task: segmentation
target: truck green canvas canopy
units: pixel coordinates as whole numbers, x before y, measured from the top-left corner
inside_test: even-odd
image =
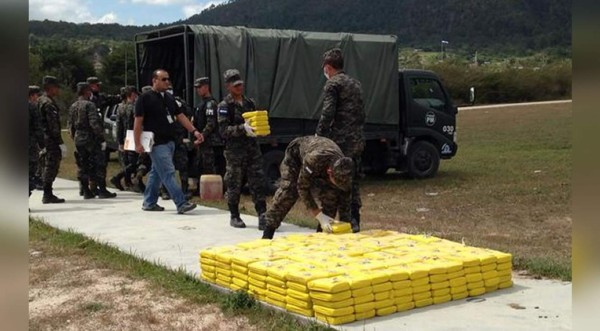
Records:
[[[193,63],[193,73],[186,77],[175,77],[175,83],[189,89],[194,78],[205,76],[210,77],[213,94],[219,100],[226,94],[222,74],[225,70],[233,68],[239,69],[246,84],[246,94],[255,99],[258,107],[269,110],[271,117],[283,118],[316,119],[320,117],[325,79],[322,68],[322,53],[334,47],[340,47],[344,53],[345,72],[361,81],[368,123],[387,124],[398,124],[399,119],[398,66],[397,40],[396,36],[340,33],[306,32],[290,30],[256,29],[241,27],[227,27],[196,25],[187,25],[171,31],[181,32],[182,28],[185,35],[193,34],[188,46],[189,61]],[[141,72],[139,76],[148,80],[151,71],[166,63],[175,70],[183,69],[186,56],[183,48],[173,43],[173,47],[165,47],[167,34],[163,29],[160,35],[161,42],[155,45],[151,42],[142,43]],[[139,82],[144,86],[150,82]],[[153,37],[149,34],[145,34],[148,39]]]

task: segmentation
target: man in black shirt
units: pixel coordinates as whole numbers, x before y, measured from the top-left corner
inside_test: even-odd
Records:
[[[157,204],[161,182],[165,186],[177,207],[177,213],[182,214],[195,208],[195,204],[186,201],[185,197],[175,178],[175,170],[173,162],[173,157],[175,146],[176,132],[173,124],[177,119],[185,129],[196,137],[196,144],[203,143],[203,136],[192,124],[176,105],[175,98],[166,92],[170,84],[170,80],[168,72],[162,69],[156,69],[152,75],[152,90],[143,93],[136,101],[134,127],[134,138],[136,150],[139,154],[145,153],[141,141],[142,130],[154,132],[154,145],[149,153],[152,163],[144,193],[144,200],[142,209],[148,211],[161,211],[165,209]]]

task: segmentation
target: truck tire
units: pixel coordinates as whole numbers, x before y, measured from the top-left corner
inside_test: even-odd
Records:
[[[284,151],[278,150],[271,150],[263,155],[263,167],[266,179],[266,186],[267,194],[272,195],[277,189],[277,182],[280,177],[279,167],[285,155]]]
[[[417,141],[410,146],[407,158],[407,169],[409,177],[419,179],[432,177],[436,174],[439,167],[440,157],[438,150],[434,145],[426,141]]]

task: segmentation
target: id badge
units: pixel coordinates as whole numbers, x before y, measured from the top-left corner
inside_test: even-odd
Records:
[[[172,116],[168,115],[166,116],[169,123],[170,124],[172,124],[174,122]]]

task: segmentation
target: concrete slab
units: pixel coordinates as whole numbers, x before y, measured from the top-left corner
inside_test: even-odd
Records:
[[[49,224],[60,229],[78,232],[99,241],[113,245],[123,251],[153,262],[158,262],[172,269],[182,268],[193,275],[199,275],[198,254],[202,248],[238,243],[259,238],[261,234],[257,229],[257,218],[249,215],[242,216],[248,227],[244,229],[230,228],[228,212],[201,206],[188,214],[178,215],[172,201],[158,201],[166,210],[162,212],[145,212],[141,210],[141,195],[129,192],[118,192],[118,198],[103,200],[84,200],[78,196],[77,182],[57,178],[55,185],[56,194],[68,200],[65,204],[45,205],[41,203],[41,191],[35,191],[29,201],[32,216],[41,218]],[[344,325],[336,328],[342,330],[557,330],[572,330],[571,294],[572,284],[568,282],[526,279],[514,275],[515,287],[499,291],[474,299],[463,300],[413,310]],[[284,223],[276,235],[280,236],[291,233],[307,233],[311,230]]]

